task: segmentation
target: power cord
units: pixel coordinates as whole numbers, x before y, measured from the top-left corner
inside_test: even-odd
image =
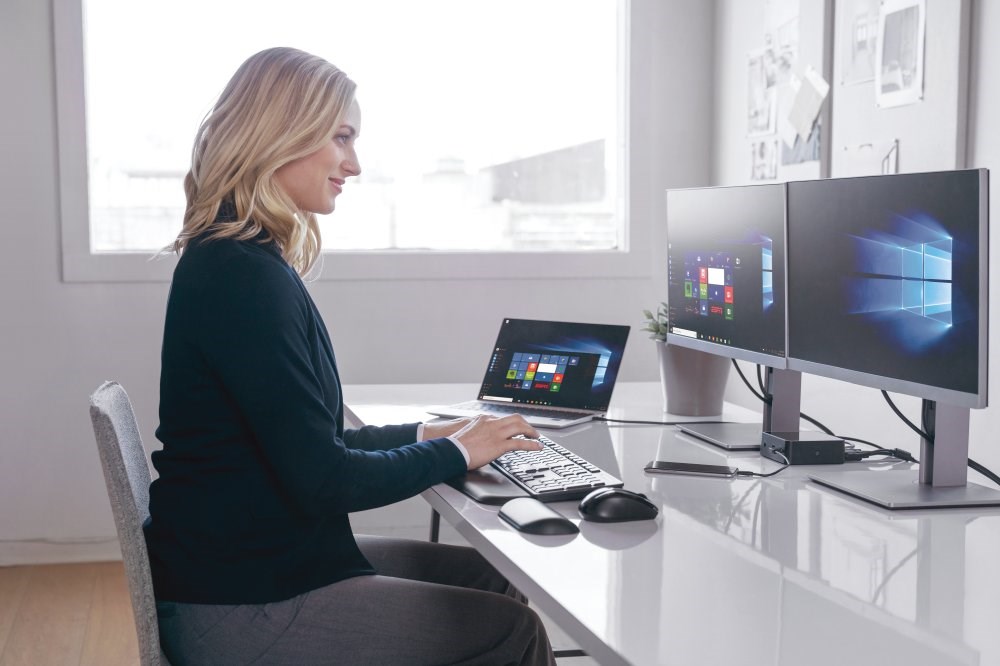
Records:
[[[772,472],[767,473],[751,472],[753,471],[736,470],[736,476],[745,478],[749,477],[758,478],[764,478],[773,476],[785,470],[790,464],[787,458],[781,453],[775,450],[774,454],[780,456],[784,462],[784,466]]]
[[[746,386],[757,399],[766,404],[771,404],[771,397],[766,395],[766,391],[763,390],[763,385],[761,384],[762,389],[760,393],[757,392],[747,379],[739,365],[735,359],[731,359],[733,366]]]

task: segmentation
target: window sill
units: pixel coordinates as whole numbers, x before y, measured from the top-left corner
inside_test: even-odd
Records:
[[[628,251],[509,253],[483,252],[368,251],[364,252],[325,252],[317,280],[459,280],[482,279],[503,280],[647,278],[653,275],[653,259],[647,243],[640,248]],[[176,263],[176,255],[157,255],[137,253],[65,254],[63,258],[63,281],[71,283],[84,282],[169,282]]]

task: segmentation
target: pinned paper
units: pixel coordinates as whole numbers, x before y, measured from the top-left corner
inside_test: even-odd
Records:
[[[830,86],[812,67],[808,65],[801,79],[792,82],[793,89],[798,86],[793,104],[788,116],[789,123],[794,129],[797,135],[804,141],[808,139],[818,115],[823,102],[829,92]]]

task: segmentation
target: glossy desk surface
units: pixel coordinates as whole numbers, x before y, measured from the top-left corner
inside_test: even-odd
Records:
[[[661,509],[655,521],[598,525],[578,519],[575,502],[554,503],[553,507],[578,522],[581,532],[571,536],[528,536],[515,531],[497,517],[497,507],[480,505],[444,484],[423,495],[451,524],[601,664],[649,665],[843,665],[882,664],[933,665],[1000,664],[1000,509],[955,509],[890,512],[809,482],[807,474],[816,467],[798,466],[767,479],[734,479],[646,474],[642,466],[653,458],[729,465],[752,471],[771,471],[779,466],[753,452],[729,453],[667,427],[594,423],[545,434],[624,479],[626,488],[646,493]],[[373,423],[424,420],[422,406],[455,402],[475,395],[476,387],[467,385],[345,386],[346,400],[364,421]],[[625,383],[617,387],[609,418],[663,420],[658,383]],[[757,421],[759,414],[729,405],[723,417],[736,421]],[[901,473],[885,465],[853,463],[871,474]]]

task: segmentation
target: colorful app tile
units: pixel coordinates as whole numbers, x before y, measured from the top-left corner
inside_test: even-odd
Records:
[[[568,364],[569,360],[569,356],[559,356],[557,361],[559,365],[564,366]]]
[[[527,371],[526,373],[525,371],[524,379],[527,380],[533,380],[535,376],[535,372],[531,371]]]
[[[529,362],[526,369],[527,371],[534,372],[536,371],[538,367],[538,363],[536,362]]]
[[[538,354],[528,353],[529,354],[525,354],[525,356],[524,360],[525,360],[529,362],[536,362],[540,359]]]
[[[734,319],[734,306],[731,304],[725,304],[724,307],[724,313],[725,319],[730,320]]]
[[[569,365],[572,366],[578,366],[579,364],[579,358],[577,357],[570,357],[569,361]]]
[[[708,280],[708,267],[699,267],[699,282],[702,284],[707,284]]]
[[[550,392],[559,392],[560,390],[560,386],[562,386],[558,383],[552,383],[549,388]]]
[[[724,302],[730,304],[734,303],[734,294],[732,286],[726,286],[724,289]]]
[[[565,364],[561,364],[556,368],[555,373],[560,375],[565,374],[566,368],[567,367]]]
[[[693,283],[687,279],[684,283],[684,294],[686,298],[693,298]]]
[[[535,382],[534,384],[534,388],[540,390],[548,390],[550,385],[546,382]]]
[[[515,379],[516,377],[517,371],[513,370],[509,370],[506,376],[507,379]]]
[[[521,388],[526,390],[531,388],[532,384],[531,380],[527,380],[522,382]]]
[[[553,363],[539,363],[536,370],[538,372],[553,373],[556,371],[557,365]]]
[[[558,374],[558,373],[553,376],[553,382],[560,383],[562,382],[564,378],[564,374]]]
[[[513,361],[518,361],[522,360],[523,354],[523,353],[518,352],[513,355]]]
[[[708,316],[708,305],[707,301],[703,301],[699,303],[699,311],[702,316]]]
[[[701,283],[699,286],[699,298],[703,300],[708,300],[708,287],[707,283]]]
[[[515,378],[519,380],[523,380],[525,376],[525,371],[523,370],[519,370],[516,375]]]
[[[554,373],[546,372],[539,372],[535,374],[535,381],[542,381],[547,382],[552,381],[554,377]]]

